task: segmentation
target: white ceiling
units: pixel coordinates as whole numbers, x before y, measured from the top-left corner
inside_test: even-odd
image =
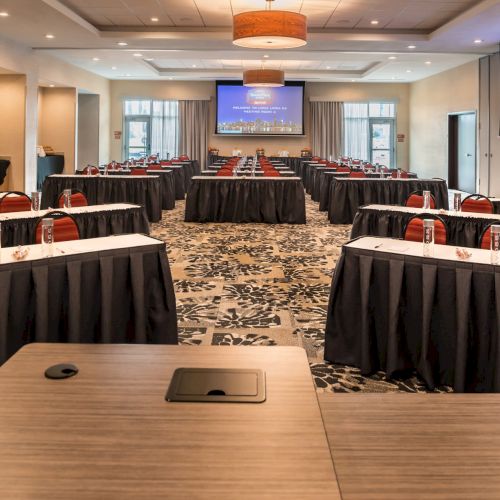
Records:
[[[59,58],[104,77],[112,79],[199,79],[240,78],[242,69],[260,66],[264,54],[269,55],[265,66],[285,69],[287,79],[303,79],[313,81],[413,81],[424,78],[498,50],[500,39],[500,0],[274,0],[272,8],[301,12],[308,17],[308,45],[300,49],[266,52],[239,48],[233,45],[231,29],[233,13],[265,8],[265,0],[0,0],[0,9],[8,12],[10,17],[0,17],[0,32],[2,36]],[[119,41],[128,42],[126,47],[117,46]],[[55,35],[51,40],[44,37],[48,33]],[[482,44],[475,44],[474,39],[482,39]],[[157,16],[158,22],[150,21]]]

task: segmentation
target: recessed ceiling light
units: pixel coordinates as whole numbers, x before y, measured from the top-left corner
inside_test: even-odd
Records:
[[[265,58],[269,58],[269,55],[266,54],[262,56]]]
[[[127,42],[121,41],[116,43],[118,44],[116,45],[123,46],[127,46],[128,44]]]
[[[152,62],[150,61],[154,61],[154,58],[146,58],[145,61]]]
[[[95,57],[91,60],[96,61],[100,61],[100,58],[96,57]]]
[[[8,17],[9,15],[7,12],[3,11],[1,12],[0,13],[0,17]]]
[[[407,72],[405,73],[410,73],[413,71],[409,69],[405,71]]]
[[[377,20],[372,20],[370,23],[373,25],[378,25],[379,23],[379,21]]]
[[[133,76],[129,73],[128,72],[125,76],[129,77]]]
[[[118,67],[114,66],[110,68],[113,70],[117,70],[117,68]]]
[[[351,82],[356,82],[356,80],[352,79]]]
[[[52,39],[56,37],[52,34],[47,34],[46,33],[45,38],[50,39]]]
[[[54,88],[56,86],[54,84],[50,84],[49,86],[50,88]]]
[[[480,44],[484,41],[481,39],[475,39],[474,42],[476,44]]]
[[[153,22],[158,22],[159,20],[159,18],[157,17],[152,17],[149,19]]]
[[[326,69],[329,70],[330,68],[330,66],[326,66]]]
[[[391,60],[395,60],[398,58],[395,56],[389,56],[388,59]]]
[[[169,80],[173,80],[173,77],[169,77]]]
[[[410,45],[406,48],[410,49],[414,49],[417,47],[414,45]]]
[[[195,68],[197,67],[196,64],[193,64],[192,67]]]
[[[397,78],[394,76],[390,79],[394,80]]]
[[[140,53],[134,53],[133,56],[136,57],[142,57],[142,54]]]
[[[431,65],[433,63],[430,61],[425,61],[426,66],[427,65]]]

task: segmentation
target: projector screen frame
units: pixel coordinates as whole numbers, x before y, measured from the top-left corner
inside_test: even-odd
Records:
[[[281,134],[277,133],[263,134],[240,134],[220,133],[218,132],[219,90],[219,85],[232,86],[239,86],[243,87],[243,80],[216,80],[216,93],[215,108],[216,106],[215,115],[215,130],[214,135],[220,137],[274,137],[272,138],[281,137],[306,137],[305,124],[305,81],[285,81],[285,87],[302,87],[302,134]]]

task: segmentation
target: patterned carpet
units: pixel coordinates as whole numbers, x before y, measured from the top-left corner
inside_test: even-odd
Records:
[[[397,381],[385,379],[383,372],[364,378],[356,368],[328,364],[323,361],[324,333],[327,307],[332,275],[342,244],[348,241],[350,226],[332,225],[328,222],[326,214],[318,211],[318,203],[307,200],[307,225],[225,224],[200,224],[183,222],[185,202],[177,200],[175,210],[163,212],[162,222],[152,225],[152,235],[167,242],[168,256],[175,284],[180,342],[191,345],[288,345],[301,346],[306,350],[318,391],[349,392],[353,391],[376,392],[404,391],[409,392],[426,392],[423,383],[415,377]]]

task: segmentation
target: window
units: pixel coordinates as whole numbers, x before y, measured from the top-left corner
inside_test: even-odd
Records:
[[[178,101],[149,100],[145,99],[124,100],[124,159],[137,158],[154,154],[159,154],[160,158],[171,158],[178,155],[179,130],[178,107]]]
[[[396,167],[395,148],[395,115],[396,111],[394,103],[344,103],[344,123],[345,127],[344,138],[344,154],[353,158],[392,167]]]

